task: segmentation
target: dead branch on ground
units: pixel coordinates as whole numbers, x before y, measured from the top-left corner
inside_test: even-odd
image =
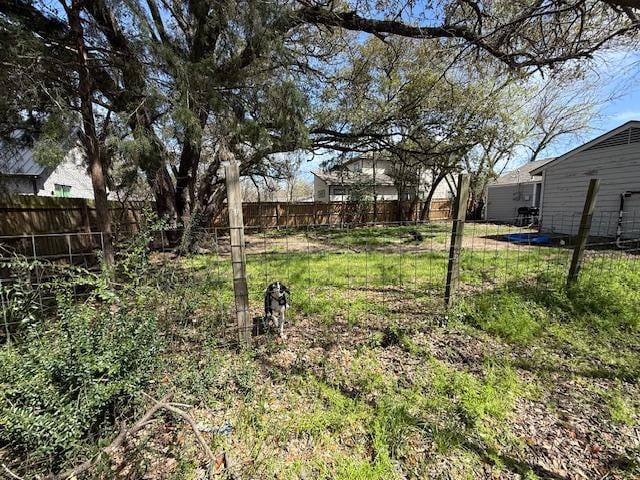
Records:
[[[128,428],[123,424],[119,433],[109,445],[103,449],[96,455],[75,467],[64,472],[47,476],[43,480],[64,480],[76,477],[88,470],[98,462],[103,456],[110,456],[130,438],[150,423],[158,411],[165,410],[180,417],[188,423],[207,458],[209,466],[209,477],[218,465],[217,457],[213,453],[200,432],[194,419],[186,412],[179,407],[184,407],[187,405],[169,402],[170,394],[165,395],[162,399],[156,400],[148,395],[144,394],[155,403],[132,427]]]

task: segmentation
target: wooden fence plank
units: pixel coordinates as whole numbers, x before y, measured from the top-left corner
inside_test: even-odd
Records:
[[[93,200],[9,195],[0,197],[0,235],[42,234],[97,231],[97,223]],[[362,216],[355,217],[360,210],[357,205],[349,202],[305,202],[286,204],[279,202],[247,202],[243,204],[243,214],[246,226],[267,228],[272,227],[324,225],[337,225],[343,222],[389,223],[399,221],[399,206],[397,200],[378,201],[375,217],[370,205]],[[124,234],[137,232],[143,209],[153,205],[143,202],[115,202],[110,202],[116,231]],[[442,220],[450,218],[451,200],[433,200],[431,207],[431,220]],[[226,204],[211,226],[224,227],[228,226],[228,214]],[[419,201],[414,210],[414,214],[410,220],[415,221],[422,205]]]

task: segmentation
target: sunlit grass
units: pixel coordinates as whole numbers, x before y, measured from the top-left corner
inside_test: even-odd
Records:
[[[325,239],[327,245],[349,244],[357,248],[321,252],[289,251],[248,255],[247,268],[251,305],[260,310],[264,286],[277,279],[292,289],[290,317],[292,324],[305,317],[332,334],[336,327],[343,335],[352,324],[370,328],[363,342],[353,345],[332,344],[315,364],[299,359],[305,352],[297,352],[295,369],[262,373],[262,388],[242,388],[252,382],[246,371],[263,369],[259,359],[245,359],[249,366],[230,369],[233,375],[221,377],[232,387],[225,404],[241,403],[236,442],[254,451],[271,452],[256,463],[249,476],[269,478],[331,478],[358,479],[429,478],[434,462],[445,457],[454,478],[475,478],[488,462],[496,470],[514,471],[523,478],[537,478],[527,464],[508,463],[525,447],[510,429],[515,414],[517,405],[524,401],[544,402],[559,373],[571,372],[581,378],[636,382],[640,374],[640,361],[637,356],[638,328],[638,267],[625,256],[607,259],[605,276],[601,258],[586,257],[578,283],[567,289],[566,277],[571,251],[555,247],[486,249],[466,247],[461,254],[458,305],[448,313],[448,331],[466,332],[480,344],[500,345],[509,355],[487,349],[472,367],[439,359],[420,330],[422,318],[444,312],[442,305],[448,251],[444,249],[387,250],[378,248],[406,242],[406,231],[372,228],[357,234],[338,231]],[[185,267],[211,281],[211,297],[233,302],[230,258],[207,255],[185,259]],[[597,390],[608,421],[623,427],[636,424],[639,406],[622,388]],[[293,348],[284,343],[269,347],[286,352]],[[202,383],[218,385],[204,374]]]

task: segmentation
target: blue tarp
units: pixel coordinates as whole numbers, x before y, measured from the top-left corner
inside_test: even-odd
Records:
[[[522,243],[534,245],[551,245],[552,243],[551,237],[548,235],[536,233],[520,233],[516,234],[505,234],[504,237],[508,241],[516,243]]]

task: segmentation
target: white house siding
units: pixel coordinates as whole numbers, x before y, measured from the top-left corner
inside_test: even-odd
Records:
[[[398,197],[396,188],[393,186],[376,186],[375,189],[376,196],[378,200],[397,200]],[[334,193],[334,190],[342,188],[341,186],[336,185],[331,187],[330,201],[334,202],[347,201],[349,200],[349,186],[344,186],[344,195]]]
[[[329,188],[326,182],[321,179],[314,174],[314,198],[313,198],[315,202],[322,202],[327,203],[329,200]]]
[[[328,193],[329,188],[326,182],[314,174],[314,201],[322,202],[347,200],[348,192],[345,195]],[[370,177],[373,182],[374,175],[374,159],[361,157],[352,161],[345,163],[347,169],[353,172],[359,172]],[[433,200],[440,199],[449,199],[454,197],[455,185],[455,178],[451,175],[447,178],[440,182],[433,196]],[[389,174],[394,166],[390,161],[382,159],[375,159],[375,175],[380,183],[385,183],[384,180],[389,180]],[[379,200],[398,200],[397,189],[392,185],[378,185],[376,188],[376,193]],[[430,171],[426,171],[421,174],[419,197],[424,199],[428,193],[428,189],[432,181],[432,175]],[[326,197],[319,195],[324,189]],[[340,187],[338,184],[333,187]]]
[[[83,161],[82,153],[79,148],[75,148],[70,151],[62,162],[55,169],[45,168],[35,179],[36,196],[54,196],[55,184],[71,187],[68,197],[93,199],[93,190],[91,180]],[[0,177],[0,193],[27,195],[34,195],[34,176],[8,175]]]
[[[397,200],[398,196],[397,189],[393,186],[377,186],[375,190],[376,192],[376,196],[378,200]]]
[[[381,174],[390,171],[392,166],[388,160],[375,159],[375,169],[374,168],[374,163],[373,159],[369,158],[360,158],[355,161],[348,163],[347,166],[348,170],[363,172],[361,173],[373,176],[375,170],[376,174]]]
[[[455,187],[456,179],[450,174],[449,177],[442,180],[438,185],[436,189],[432,198],[435,200],[438,199],[450,199],[455,197]],[[432,180],[431,174],[427,172],[428,173],[423,174],[423,185],[429,185]],[[425,197],[427,192],[424,192]]]
[[[71,186],[70,197],[75,198],[82,198],[93,199],[93,190],[91,180],[83,161],[82,154],[78,148],[74,148],[69,153],[61,164],[57,166],[49,176],[45,179],[38,192],[38,196],[54,196],[55,184]]]
[[[487,220],[491,220],[499,222],[513,223],[517,217],[517,210],[521,207],[530,207],[533,203],[534,187],[536,183],[521,183],[519,184],[497,185],[489,186],[487,192],[487,197],[486,216]]]
[[[615,237],[620,198],[621,193],[628,190],[640,190],[640,143],[633,143],[620,146],[583,151],[549,166],[545,169],[541,215],[541,230],[574,235],[578,232],[581,214],[590,179],[600,178],[600,189],[594,213],[591,235]],[[634,195],[626,200],[625,205],[626,214],[625,237],[638,236],[640,228],[640,195]]]

